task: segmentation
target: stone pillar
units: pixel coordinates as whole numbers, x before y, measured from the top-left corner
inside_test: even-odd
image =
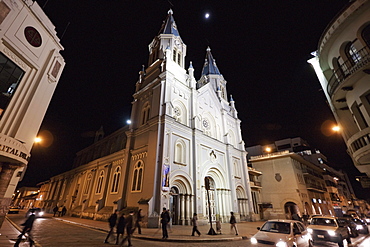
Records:
[[[180,222],[181,225],[185,225],[185,196],[184,194],[180,194],[180,211],[181,209],[180,216],[181,214],[180,219],[181,219]]]
[[[190,205],[190,195],[185,195],[186,199],[186,214],[185,225],[190,225],[191,214],[190,213],[191,210],[189,209],[191,208]]]
[[[0,229],[2,225],[2,224],[9,209],[9,206],[11,202],[12,198],[5,198],[5,194],[12,178],[15,170],[19,167],[18,166],[7,163],[0,163],[0,214]]]

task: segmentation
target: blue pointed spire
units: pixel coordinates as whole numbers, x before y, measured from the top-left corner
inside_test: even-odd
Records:
[[[161,28],[159,32],[159,34],[172,34],[176,36],[180,36],[178,31],[177,28],[176,24],[173,17],[173,12],[171,8],[168,12],[168,15]]]
[[[211,50],[209,46],[207,49],[207,51],[205,61],[202,71],[202,75],[207,75],[212,74],[221,75],[221,74],[211,53]]]

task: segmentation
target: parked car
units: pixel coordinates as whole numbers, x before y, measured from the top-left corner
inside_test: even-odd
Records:
[[[348,244],[351,244],[350,231],[349,225],[342,221],[339,221],[337,217],[331,216],[316,216],[312,218],[310,225],[306,228],[310,234],[310,239],[309,241],[310,247],[317,243],[318,244],[325,242],[332,242],[337,243],[339,247],[345,246],[343,242],[345,238]]]
[[[338,217],[338,220],[339,224],[347,224],[348,228],[349,226],[350,236],[351,238],[355,238],[359,236],[358,226],[357,225],[354,221],[352,217],[348,216],[349,217]]]
[[[354,219],[353,220],[357,227],[358,232],[361,234],[369,234],[369,231],[368,226],[366,222],[360,219],[356,219],[358,218]]]
[[[41,209],[42,208],[32,208],[28,210],[26,214],[26,217],[28,217],[32,214],[35,214],[36,217],[41,217],[45,214],[44,213]]]
[[[263,226],[256,228],[259,230],[251,239],[252,246],[266,246],[289,247],[299,247],[308,246],[309,235],[306,228],[302,222],[293,220],[270,220],[265,222]]]
[[[19,207],[17,206],[10,206],[9,209],[8,214],[18,214],[19,212]]]

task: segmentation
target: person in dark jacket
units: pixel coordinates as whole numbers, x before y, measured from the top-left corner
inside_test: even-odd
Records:
[[[134,211],[131,211],[129,215],[125,218],[126,220],[126,236],[122,241],[120,245],[122,247],[126,240],[128,241],[128,246],[132,246],[131,241],[131,236],[134,232],[135,228],[134,229],[135,224],[134,217]]]
[[[141,214],[142,209],[139,209],[136,215],[135,229],[136,227],[138,230],[138,234],[141,234],[141,228],[140,223],[142,220],[143,216]]]
[[[114,234],[114,227],[116,226],[118,214],[118,210],[114,210],[116,211],[110,216],[108,220],[109,224],[110,230],[104,242],[105,243],[109,243],[108,241],[110,236]]]
[[[163,235],[162,239],[167,239],[168,237],[167,225],[170,221],[170,217],[169,212],[165,209],[167,208],[163,208],[163,213],[162,211],[160,218],[161,216],[162,231],[162,235]]]
[[[53,214],[54,218],[55,217],[57,212],[58,212],[58,206],[55,206],[53,209],[54,216]]]
[[[124,236],[124,229],[126,225],[126,221],[124,213],[119,217],[117,227],[117,233],[116,231],[117,235],[116,244],[117,246],[119,242],[120,235]]]
[[[231,212],[230,222],[231,226],[231,231],[234,227],[235,231],[235,234],[238,235],[238,231],[236,225],[236,219],[233,212]]]
[[[27,233],[29,237],[30,246],[32,247],[34,242],[32,238],[31,232],[35,218],[35,214],[33,213],[31,213],[31,214],[23,224],[20,225],[24,227],[15,244],[14,243],[14,247],[18,247],[20,243],[22,240],[23,235],[24,235]]]
[[[66,207],[64,206],[63,205],[62,212],[62,216],[65,216],[67,211]]]

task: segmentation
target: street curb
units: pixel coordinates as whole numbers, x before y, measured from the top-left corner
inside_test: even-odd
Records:
[[[241,240],[246,240],[250,238],[246,236],[244,236],[223,238],[211,239],[194,239],[174,238],[164,239],[166,240],[157,237],[153,237],[141,235],[142,236],[138,235],[134,234],[136,235],[132,235],[132,238],[154,241],[165,242],[187,242],[191,243],[200,242],[223,242]],[[67,223],[78,225],[89,228],[97,230],[108,233],[109,232],[108,230],[97,227],[95,227],[81,223],[76,222],[60,218],[53,217],[52,219],[66,222]]]

